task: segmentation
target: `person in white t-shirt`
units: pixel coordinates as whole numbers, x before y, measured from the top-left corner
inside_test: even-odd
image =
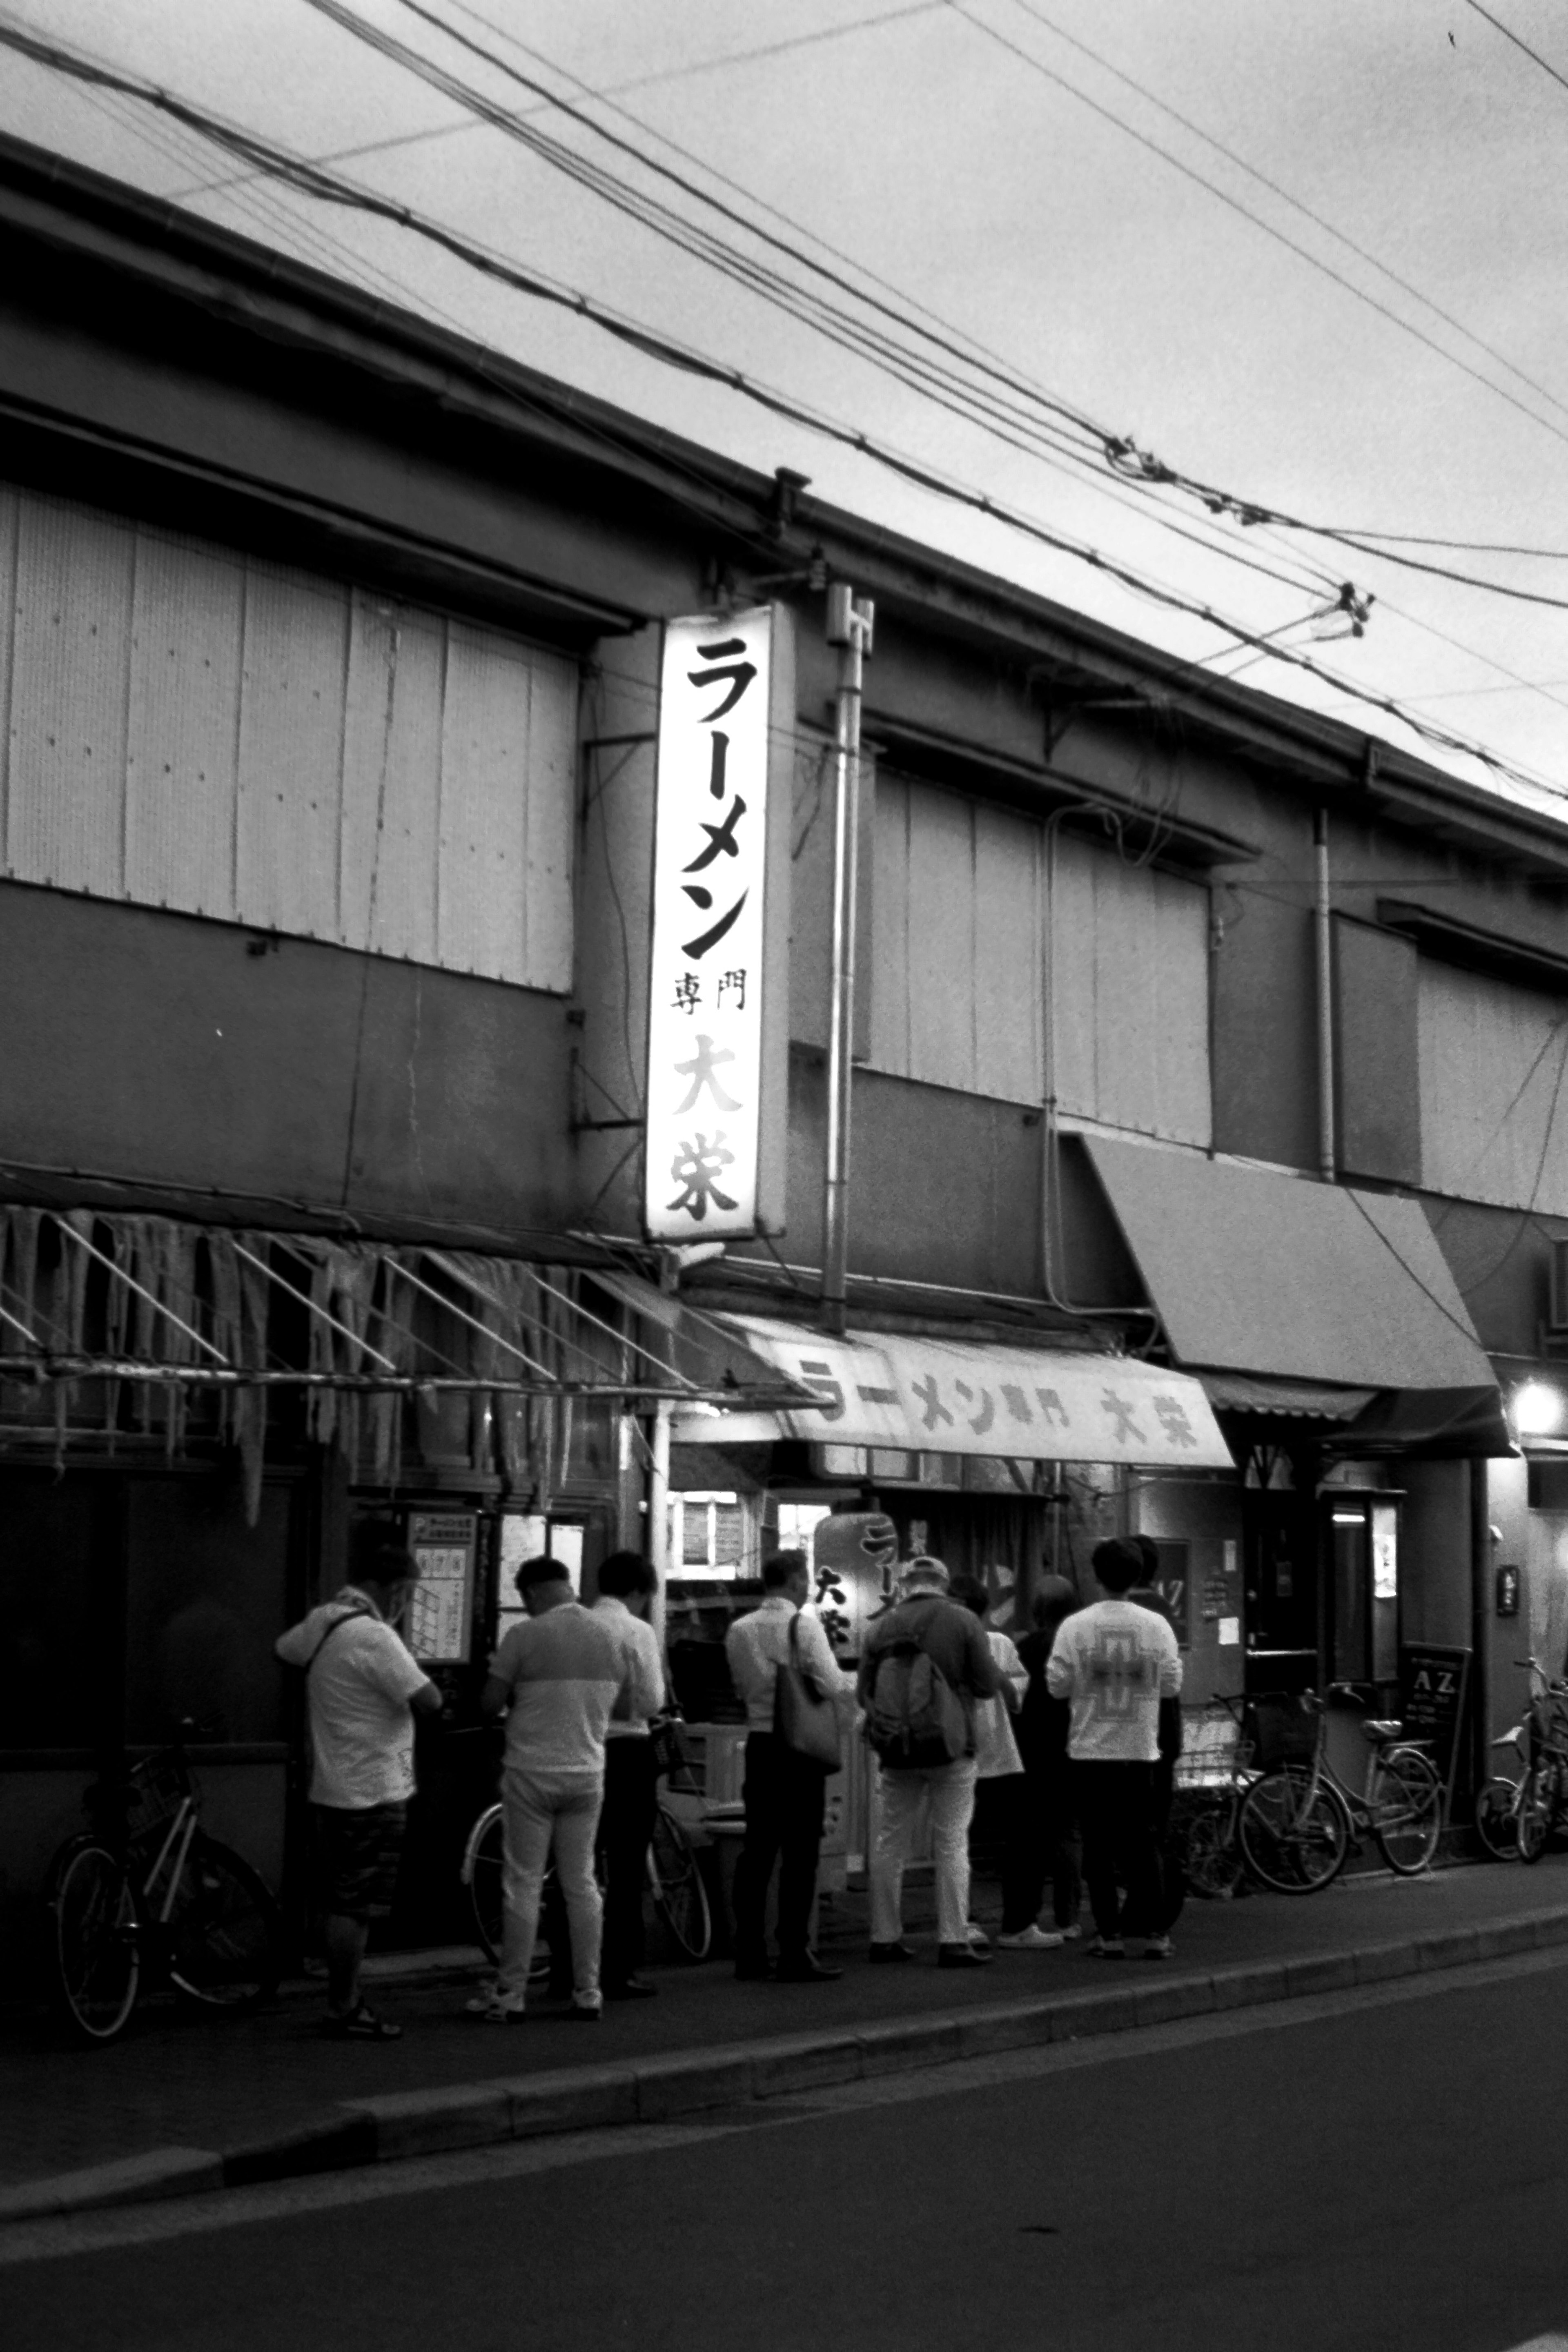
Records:
[[[354,1580],[278,1639],[275,1652],[285,1663],[305,1669],[312,1765],[310,1799],[325,1867],[329,2032],[342,2039],[385,2041],[399,2038],[401,2028],[378,2015],[362,1998],[361,1975],[371,1922],[391,1910],[414,1776],[414,1712],[437,1713],[442,1697],[395,1630],[419,1571],[412,1555],[396,1545],[381,1544]]]
[[[1154,1768],[1158,1758],[1160,1702],[1180,1696],[1183,1668],[1175,1635],[1164,1619],[1124,1598],[1145,1573],[1142,1553],[1129,1539],[1114,1538],[1098,1545],[1090,1559],[1094,1573],[1107,1597],[1064,1620],[1046,1667],[1047,1689],[1070,1704],[1068,1751],[1083,1843],[1083,1871],[1098,1932],[1088,1950],[1094,1958],[1123,1958],[1121,1886],[1127,1891],[1125,1923],[1147,1935],[1146,1958],[1166,1958],[1173,1948],[1163,1928],[1163,1889],[1152,1812]]]

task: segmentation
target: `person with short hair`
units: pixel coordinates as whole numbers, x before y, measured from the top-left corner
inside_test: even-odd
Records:
[[[568,1922],[574,1970],[569,2016],[584,2022],[599,2020],[602,1904],[592,1864],[604,1786],[605,1731],[624,1691],[633,1711],[652,1713],[658,1704],[662,1687],[628,1655],[610,1627],[576,1600],[566,1566],[547,1555],[524,1561],[515,1579],[527,1615],[506,1633],[491,1661],[481,1697],[481,1713],[508,1718],[503,1778],[503,1926],[500,1966],[492,1987],[466,2004],[470,2013],[494,2024],[521,2020],[537,1934],[542,1887],[552,1850]]]
[[[733,1882],[735,1975],[740,1979],[819,1982],[838,1979],[843,1970],[823,1962],[810,1947],[811,1920],[826,1805],[826,1773],[818,1763],[790,1749],[775,1728],[777,1675],[795,1646],[798,1664],[822,1692],[847,1696],[850,1685],[837,1662],[819,1618],[804,1614],[811,1577],[805,1552],[783,1549],[763,1562],[763,1600],[759,1609],[735,1620],[724,1644],[731,1676],[748,1711],[743,1792],[745,1832]],[[767,1898],[775,1862],[779,1870],[776,1967],[770,1962],[766,1933]]]
[[[940,1967],[955,1969],[988,1964],[990,1954],[973,1948],[968,1936],[969,1839],[976,1779],[974,1714],[977,1703],[997,1694],[1003,1679],[976,1617],[951,1601],[947,1565],[928,1554],[912,1559],[900,1580],[898,1602],[868,1626],[859,1671],[858,1696],[868,1708],[874,1703],[880,1664],[889,1652],[912,1644],[931,1660],[961,1705],[969,1733],[964,1752],[939,1764],[890,1767],[879,1758],[877,1784],[879,1811],[870,1866],[872,1963],[908,1961],[913,1957],[902,1936],[902,1883],[918,1815],[929,1800],[935,1861]]]
[[[1121,1885],[1126,1886],[1126,1921],[1147,1935],[1146,1958],[1167,1958],[1173,1948],[1161,1923],[1164,1894],[1152,1819],[1153,1768],[1157,1759],[1160,1701],[1179,1696],[1183,1669],[1174,1633],[1163,1617],[1131,1603],[1126,1596],[1146,1572],[1140,1550],[1127,1538],[1112,1538],[1097,1545],[1090,1561],[1106,1597],[1064,1621],[1045,1669],[1048,1693],[1070,1702],[1069,1754],[1084,1847],[1084,1872],[1098,1932],[1088,1951],[1097,1958],[1123,1958]]]
[[[325,1942],[328,1969],[327,2032],[338,2038],[385,2042],[400,2038],[402,2028],[378,2014],[362,1997],[362,1974],[371,1924],[392,1911],[414,1778],[414,1713],[438,1713],[442,1696],[396,1631],[419,1572],[414,1556],[400,1545],[382,1540],[370,1549],[359,1575],[276,1641],[276,1654],[284,1663],[304,1669],[312,1763],[309,1800],[325,1878]]]
[[[1037,1836],[1029,1816],[1029,1789],[1014,1725],[1028,1682],[1019,1652],[1009,1635],[988,1624],[991,1596],[979,1577],[962,1576],[951,1581],[950,1597],[979,1620],[1002,1679],[996,1696],[977,1701],[974,1707],[976,1780],[973,1840],[984,1852],[987,1838],[1000,1855],[1004,1912],[996,1948],[1010,1950],[1041,1950],[1058,1948],[1064,1940],[1060,1933],[1040,1927],[1037,1916],[1044,1885],[1032,1866]],[[969,1941],[978,1944],[983,1932],[970,1922]]]
[[[647,1617],[658,1588],[657,1570],[637,1551],[612,1552],[597,1568],[598,1596],[591,1612],[608,1626],[622,1649],[628,1674],[627,1689],[605,1729],[604,1795],[596,1839],[605,1875],[601,1990],[606,2000],[652,1997],[658,1989],[640,1973],[644,1961],[644,1895],[647,1854],[658,1807],[658,1761],[649,1728],[651,1718],[668,1705],[665,1671],[658,1641]],[[653,1690],[659,1696],[651,1707],[646,1702]]]

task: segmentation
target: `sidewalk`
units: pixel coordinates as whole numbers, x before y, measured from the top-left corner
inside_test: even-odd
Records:
[[[574,2029],[547,2003],[515,2028],[489,2028],[460,2014],[469,1978],[454,1958],[386,1965],[374,1997],[406,2030],[396,2044],[342,2044],[321,2038],[321,1986],[291,1984],[274,2011],[256,2018],[212,2021],[150,2002],[121,2042],[96,2051],[68,2043],[39,2016],[14,2011],[0,2021],[0,2221],[26,2210],[107,2201],[552,2130],[641,2119],[866,2074],[1341,1987],[1568,1940],[1568,1856],[1552,1856],[1531,1869],[1500,1864],[1453,1867],[1419,1881],[1363,1876],[1302,1900],[1263,1895],[1221,1904],[1189,1903],[1176,1930],[1177,1958],[1165,1965],[1091,1963],[1079,1944],[1041,1954],[1004,1954],[973,1973],[938,1972],[930,1929],[916,1937],[923,1966],[872,1970],[864,1958],[863,1897],[824,1921],[823,1948],[846,1966],[841,1982],[816,1986],[737,1984],[725,1963],[655,1969],[659,1999],[608,2008],[602,2026]],[[43,2183],[89,2167],[130,2165],[130,2170],[43,2193]],[[979,1885],[976,1915],[990,1923],[994,1889]]]

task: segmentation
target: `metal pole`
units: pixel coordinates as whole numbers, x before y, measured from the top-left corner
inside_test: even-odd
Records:
[[[1314,817],[1315,882],[1314,922],[1316,965],[1320,1173],[1324,1181],[1334,1182],[1337,1177],[1335,1132],[1331,955],[1331,883],[1327,811],[1320,807]]]
[[[831,1332],[843,1333],[846,1318],[850,1158],[851,1090],[854,1044],[860,730],[864,657],[871,651],[875,609],[870,600],[857,598],[847,583],[834,583],[828,589],[826,641],[840,648],[835,737],[834,875],[821,1306],[823,1322]]]
[[[668,1614],[668,1586],[670,1565],[669,1518],[668,1506],[672,1404],[663,1397],[656,1402],[651,1425],[647,1496],[647,1556],[657,1575],[657,1586],[647,1617],[664,1654]],[[661,1252],[659,1266],[659,1289],[671,1297],[678,1291],[679,1265],[674,1251]],[[662,1346],[673,1353],[673,1344],[667,1336]]]

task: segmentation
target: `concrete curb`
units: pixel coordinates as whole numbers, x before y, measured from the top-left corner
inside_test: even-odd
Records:
[[[1482,1926],[1194,1976],[1152,1974],[1131,1963],[1113,1982],[1087,1990],[944,2012],[930,2012],[616,2063],[440,2086],[346,2103],[289,2132],[226,2152],[174,2147],[0,2190],[0,2225],[561,2133],[658,2121],[802,2094],[824,2086],[1373,1984],[1568,1943],[1568,1906]]]

